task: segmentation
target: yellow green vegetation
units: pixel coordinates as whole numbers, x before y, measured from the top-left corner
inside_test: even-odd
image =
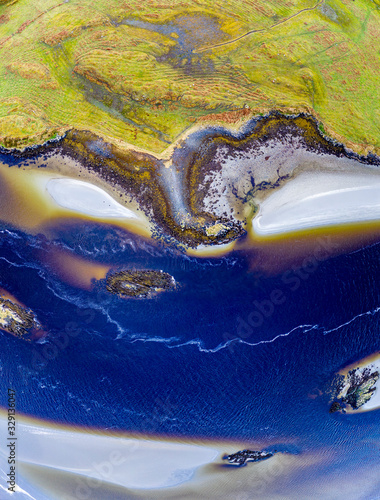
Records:
[[[237,127],[253,116],[276,109],[285,113],[308,112],[321,122],[322,132],[339,140],[358,152],[380,152],[380,7],[378,0],[222,0],[145,0],[122,2],[114,0],[40,0],[34,1],[0,2],[0,144],[9,147],[41,143],[70,129],[89,130],[108,141],[140,148],[161,154],[188,129],[196,124],[219,123]]]

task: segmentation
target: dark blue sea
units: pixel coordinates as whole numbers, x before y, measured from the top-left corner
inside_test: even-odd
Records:
[[[4,225],[0,229],[0,285],[33,310],[49,335],[39,343],[26,342],[1,332],[0,368],[1,374],[0,404],[7,406],[7,390],[10,385],[16,390],[18,412],[65,424],[159,435],[275,441],[278,450],[299,453],[334,446],[342,456],[342,466],[354,470],[357,464],[378,464],[380,431],[379,411],[353,414],[329,413],[335,374],[343,367],[380,350],[380,244],[323,261],[295,286],[296,281],[283,278],[297,275],[295,268],[274,276],[266,276],[250,268],[248,255],[242,251],[215,258],[195,258],[112,227],[86,223],[57,227],[55,239],[48,240],[42,235],[32,236]],[[57,248],[62,249],[92,261],[108,263],[121,269],[160,269],[175,277],[177,288],[148,299],[125,299],[109,294],[100,284],[89,292],[64,283],[42,257]],[[269,303],[275,289],[278,304]],[[371,498],[378,498],[379,485]]]

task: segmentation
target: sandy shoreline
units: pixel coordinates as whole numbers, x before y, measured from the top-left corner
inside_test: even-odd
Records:
[[[326,479],[326,466],[342,463],[342,458],[338,450],[328,447],[298,454],[278,453],[269,459],[258,463],[251,463],[244,467],[225,466],[224,453],[233,453],[244,448],[261,449],[285,444],[285,440],[262,442],[239,442],[215,440],[197,440],[107,433],[103,431],[56,425],[52,423],[17,415],[17,492],[14,497],[23,500],[139,500],[292,500],[296,498],[303,500],[334,500],[341,498],[359,499],[370,493],[378,480],[378,470],[364,466],[354,474],[342,475],[334,472],[334,466]],[[4,479],[8,468],[4,448],[0,448],[0,490],[6,491]],[[0,438],[4,441],[6,430],[5,411],[0,409]],[[296,445],[297,440],[291,439],[287,443]]]
[[[220,133],[223,140],[220,145],[210,147],[210,158],[197,155],[208,133],[193,130],[163,167],[156,158],[150,157],[145,159],[149,164],[149,182],[141,177],[140,168],[145,168],[139,155],[129,157],[117,156],[119,168],[111,182],[104,172],[86,165],[85,156],[75,159],[59,151],[46,157],[40,156],[24,161],[22,169],[6,168],[0,173],[5,182],[0,194],[7,201],[0,202],[0,212],[8,212],[4,218],[12,223],[42,232],[45,226],[60,218],[86,218],[122,226],[142,236],[152,237],[158,224],[170,236],[187,245],[188,254],[203,257],[224,254],[241,245],[239,237],[246,230],[258,241],[292,233],[348,224],[380,221],[380,169],[373,166],[374,159],[355,156],[340,145],[332,145],[320,136],[317,130],[309,138],[304,130],[306,119],[292,120],[266,117],[276,130],[261,143],[261,129],[253,133],[241,151],[225,131]],[[131,171],[140,187],[130,190],[122,169],[134,161],[136,166]],[[199,184],[194,190],[192,203],[185,201],[193,181]],[[141,185],[152,192],[151,198],[141,195]],[[222,230],[213,233],[215,221],[222,221]],[[185,182],[191,164],[195,177]],[[252,214],[258,205],[259,209],[252,220]],[[193,164],[189,161],[193,158],[198,160]],[[292,136],[292,131],[301,135]]]
[[[123,206],[117,202],[107,193],[98,187],[87,182],[66,178],[50,178],[45,185],[45,189],[56,203],[61,207],[95,217],[110,218],[114,217],[119,218],[139,219],[139,217],[131,210]]]
[[[96,178],[82,176],[83,180],[70,175],[32,169],[1,168],[0,172],[1,188],[0,195],[0,211],[2,219],[14,225],[40,232],[44,232],[44,226],[63,218],[76,220],[80,219],[94,220],[119,226],[145,237],[151,237],[151,224],[142,210],[134,202],[121,204],[116,200],[117,190],[113,190],[112,194],[104,189],[103,183],[98,182]]]
[[[233,466],[225,467],[226,462],[222,458],[225,453],[233,453],[245,448],[260,449],[265,448],[265,443],[251,443],[159,438],[118,434],[60,426],[34,419],[18,416],[17,427],[17,445],[19,485],[28,492],[36,488],[44,492],[49,491],[48,498],[77,499],[88,493],[87,498],[127,498],[157,498],[161,499],[196,498],[246,498],[255,498],[254,485],[264,482],[268,488],[278,478],[307,463],[309,458],[280,453],[265,461],[239,468]],[[1,428],[6,430],[5,411],[0,411]],[[0,461],[5,458],[0,452]],[[3,461],[2,469],[7,468]]]
[[[326,172],[322,171],[301,173],[274,192],[261,202],[259,211],[252,221],[252,228],[255,234],[265,237],[290,232],[307,230],[313,228],[351,223],[380,220],[380,173],[368,168],[368,172]]]

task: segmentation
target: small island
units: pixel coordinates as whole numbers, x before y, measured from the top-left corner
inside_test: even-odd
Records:
[[[157,293],[174,288],[175,286],[175,280],[171,275],[163,271],[149,270],[127,270],[109,274],[106,280],[106,288],[110,293],[124,297],[149,298]]]
[[[336,401],[334,401],[330,407],[329,413],[333,413],[338,411],[345,412],[348,404],[349,410],[356,410],[360,409],[365,410],[369,402],[375,394],[377,381],[379,380],[379,371],[372,365],[361,368],[359,367],[349,370],[345,377],[342,377],[338,383],[336,389]]]
[[[7,298],[0,297],[0,329],[5,331],[16,337],[26,340],[31,340],[31,337],[36,330],[40,330],[41,326],[37,320],[33,312],[29,309],[23,307]]]
[[[245,450],[239,451],[233,454],[226,455],[222,458],[228,460],[229,464],[239,466],[239,467],[246,466],[248,462],[256,462],[268,459],[274,455],[274,453],[262,451],[254,451],[246,449]]]

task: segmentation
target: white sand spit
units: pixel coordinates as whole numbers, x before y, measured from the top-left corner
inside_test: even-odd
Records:
[[[129,488],[139,489],[162,488],[175,486],[190,480],[197,468],[212,462],[219,456],[219,451],[210,447],[184,443],[143,439],[106,436],[96,434],[29,425],[21,423],[18,426],[18,461],[51,468],[80,475],[102,481]]]
[[[68,209],[89,215],[95,217],[107,218],[109,217],[137,219],[138,217],[133,211],[123,206],[116,201],[107,193],[100,188],[87,182],[77,180],[68,178],[52,178],[46,184],[46,189],[55,202],[62,207]]]
[[[271,235],[338,224],[380,220],[380,175],[372,171],[368,174],[344,172],[335,173],[322,171],[316,172],[303,172],[269,196],[261,203],[259,212],[252,222],[252,230],[259,235]]]

